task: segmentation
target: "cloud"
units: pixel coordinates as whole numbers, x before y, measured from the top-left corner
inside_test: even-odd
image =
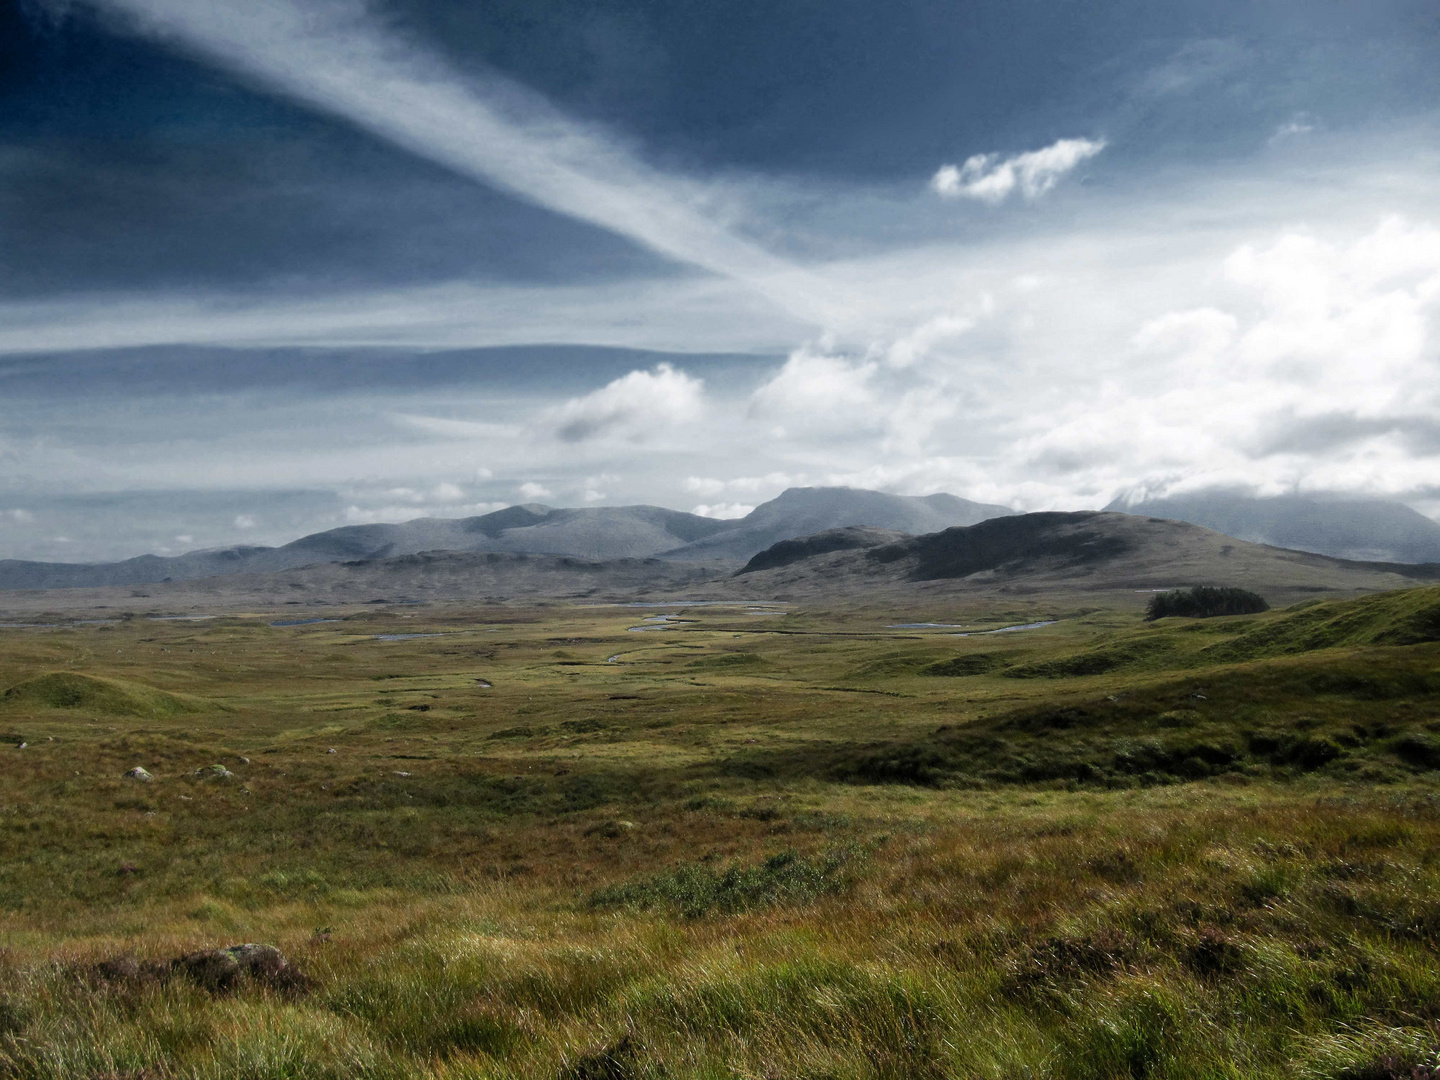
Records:
[[[254,516],[245,514],[235,516],[233,523],[234,527],[241,530],[251,530],[257,528],[258,522]]]
[[[399,346],[455,348],[546,343],[620,346],[665,351],[733,351],[784,352],[796,339],[812,333],[815,325],[790,317],[746,287],[725,280],[708,278],[539,287],[455,283],[299,297],[224,295],[87,296],[44,301],[0,303],[0,355],[182,343],[236,346]]]
[[[724,480],[714,478],[690,476],[683,483],[684,490],[690,493],[713,497],[729,492],[761,493],[766,492],[777,494],[783,489],[805,484],[804,474],[796,475],[778,472],[773,472],[762,476],[745,476]]]
[[[602,130],[564,116],[538,95],[494,72],[467,77],[371,17],[361,0],[251,0],[239,5],[181,0],[85,0],[134,31],[177,44],[304,103],[343,118],[415,154],[505,190],[522,199],[612,231],[670,258],[751,284],[800,308],[820,294],[804,287],[797,268],[737,235],[727,224],[738,214],[721,189],[651,168]]]
[[[756,508],[752,505],[733,503],[710,504],[702,504],[694,506],[691,512],[699,516],[723,520],[731,520],[745,517]]]
[[[661,363],[651,371],[634,371],[585,396],[571,399],[553,411],[549,418],[558,437],[565,442],[578,442],[607,435],[617,435],[641,441],[657,427],[686,423],[698,419],[702,411],[704,383],[667,363]]]
[[[553,491],[536,482],[525,482],[517,489],[521,498],[529,502],[553,497]]]
[[[15,508],[2,511],[0,511],[0,517],[19,524],[29,524],[35,522],[35,516],[31,511],[21,508]]]
[[[457,485],[449,482],[441,482],[435,486],[432,492],[432,497],[436,502],[448,503],[461,502],[466,496],[465,491]]]
[[[1316,123],[1302,116],[1278,126],[1267,142],[1272,146],[1288,140],[1307,135],[1316,131]]]
[[[881,422],[879,403],[872,382],[880,366],[874,361],[852,359],[831,353],[822,346],[806,346],[793,351],[778,372],[752,394],[750,410],[753,416],[775,422],[782,437],[787,432],[830,432],[849,435],[877,430]]]
[[[944,198],[971,198],[996,206],[1018,190],[1024,198],[1033,200],[1051,190],[1062,176],[1106,148],[1106,141],[1075,138],[1060,140],[1045,148],[1004,158],[995,153],[972,155],[962,166],[944,165],[932,176],[931,189]]]

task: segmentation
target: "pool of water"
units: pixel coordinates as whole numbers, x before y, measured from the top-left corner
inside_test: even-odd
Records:
[[[918,623],[888,624],[886,628],[898,629],[959,628],[966,624],[947,624],[928,622],[920,622]]]
[[[963,637],[1024,631],[1056,624],[1057,620],[1049,620],[1009,626],[987,631],[976,631],[949,635]]]
[[[270,622],[269,626],[277,628],[311,625],[325,623],[335,623],[343,620],[333,618],[308,618],[310,619],[286,620]]]

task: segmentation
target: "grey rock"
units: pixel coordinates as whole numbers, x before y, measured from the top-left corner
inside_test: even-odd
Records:
[[[137,766],[124,773],[124,777],[146,783],[152,782],[154,778],[152,774],[142,766]]]

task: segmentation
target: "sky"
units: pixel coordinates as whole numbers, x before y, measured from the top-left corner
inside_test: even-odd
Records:
[[[0,0],[0,558],[90,561],[242,543],[273,544],[341,524],[482,513],[518,502],[595,506],[646,503],[733,518],[792,485],[845,484],[913,495],[942,491],[1025,510],[1098,508],[1113,500],[1225,487],[1261,494],[1334,490],[1397,498],[1440,519],[1440,8],[1430,0],[730,0],[245,0]]]

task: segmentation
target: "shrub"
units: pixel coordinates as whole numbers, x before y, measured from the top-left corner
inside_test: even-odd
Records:
[[[1168,617],[1205,618],[1209,617],[1260,613],[1268,610],[1268,603],[1256,593],[1233,587],[1196,586],[1190,589],[1171,591],[1154,595],[1148,605],[1146,619],[1150,621]]]

